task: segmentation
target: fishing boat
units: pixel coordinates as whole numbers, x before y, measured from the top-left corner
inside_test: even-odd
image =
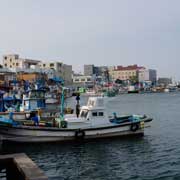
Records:
[[[134,86],[129,86],[128,89],[128,94],[140,93],[138,92],[140,92],[138,88]]]
[[[118,116],[114,112],[113,116],[109,117],[104,103],[104,97],[90,97],[88,100],[87,105],[82,107],[78,118],[76,115],[63,115],[63,108],[64,99],[62,95],[61,100],[61,108],[60,117],[55,118],[53,122],[46,122],[43,124],[33,125],[23,123],[15,121],[12,119],[4,119],[0,118],[0,134],[2,135],[3,141],[8,142],[30,143],[51,142],[67,141],[78,140],[83,140],[103,138],[116,137],[142,135],[144,134],[144,128],[148,126],[152,119],[144,115],[143,116],[139,115]]]
[[[60,113],[56,110],[51,110],[47,111],[47,109],[45,101],[45,91],[43,90],[30,90],[23,94],[23,98],[22,100],[12,97],[7,97],[3,98],[4,91],[3,93],[1,90],[0,95],[0,103],[1,101],[0,110],[0,116],[5,118],[9,118],[10,113],[13,112],[13,119],[17,121],[20,120],[27,120],[30,118],[31,114],[41,110],[42,117],[47,119],[51,118],[51,119],[59,114]]]

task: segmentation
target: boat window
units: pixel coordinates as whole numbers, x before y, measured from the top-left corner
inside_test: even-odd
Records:
[[[37,96],[36,91],[31,91],[30,94],[30,98],[37,98]]]
[[[39,95],[40,97],[40,92],[37,91],[36,94],[36,98],[40,98]]]
[[[86,118],[88,114],[88,110],[83,110],[81,113],[81,117],[84,118]]]
[[[92,115],[93,116],[97,116],[97,112],[93,112]]]
[[[44,92],[41,92],[40,94],[40,98],[44,98]]]
[[[104,116],[104,113],[103,112],[99,112],[99,116]]]

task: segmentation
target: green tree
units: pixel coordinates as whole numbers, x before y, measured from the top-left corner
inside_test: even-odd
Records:
[[[138,77],[136,76],[131,76],[129,80],[130,80],[131,84],[137,84],[138,82]]]

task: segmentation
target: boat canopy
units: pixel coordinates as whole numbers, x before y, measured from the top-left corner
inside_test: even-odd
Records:
[[[56,77],[49,79],[57,83],[63,83],[65,81],[61,78],[59,77]]]

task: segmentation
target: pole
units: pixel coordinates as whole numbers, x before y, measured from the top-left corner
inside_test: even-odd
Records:
[[[60,113],[60,116],[63,121],[64,119],[64,89],[62,85],[61,99]]]

